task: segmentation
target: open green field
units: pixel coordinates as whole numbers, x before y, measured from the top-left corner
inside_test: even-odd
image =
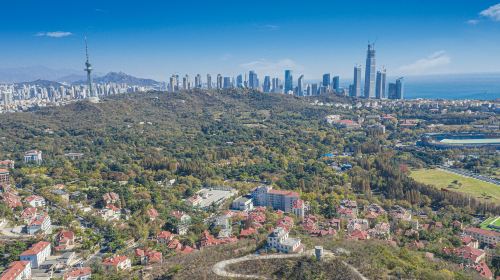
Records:
[[[487,219],[480,224],[480,228],[489,230],[493,230],[491,229],[493,228],[489,227],[490,225],[495,228],[500,228],[500,217],[496,216],[495,217],[491,217]]]
[[[418,170],[412,170],[410,176],[417,181],[423,183],[434,186],[440,189],[443,188],[452,191],[468,194],[476,198],[481,200],[500,204],[500,187],[490,183],[485,182],[472,178],[463,176],[440,169],[420,169]]]

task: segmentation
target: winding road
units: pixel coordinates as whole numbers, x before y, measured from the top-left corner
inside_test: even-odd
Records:
[[[260,255],[249,255],[238,258],[231,259],[222,261],[215,264],[212,268],[213,273],[219,276],[223,277],[234,278],[257,279],[269,279],[263,276],[253,274],[253,275],[240,274],[226,271],[227,266],[241,262],[247,261],[258,260],[279,259],[296,258],[306,256],[314,256],[314,250],[309,250],[303,253],[293,254],[282,254]],[[364,277],[356,268],[346,262],[342,261],[343,264],[350,268],[353,273],[363,280],[368,280],[368,278]],[[336,256],[332,252],[325,250],[324,255],[325,258],[332,258]]]

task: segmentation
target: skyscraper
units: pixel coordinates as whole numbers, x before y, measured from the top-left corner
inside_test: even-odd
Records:
[[[241,88],[245,87],[243,85],[243,76],[240,74],[239,74],[236,79],[236,84],[237,88]]]
[[[280,82],[279,78],[276,78],[276,77],[272,79],[272,92],[275,93],[279,93],[280,91]]]
[[[223,78],[221,74],[217,74],[216,84],[216,88],[218,89],[222,89],[223,83]]]
[[[375,52],[374,45],[372,44],[368,44],[368,48],[367,53],[365,69],[365,81],[364,94],[365,98],[374,98],[375,96],[375,81],[376,69]]]
[[[190,84],[189,75],[186,74],[183,78],[183,90],[189,90],[190,88]]]
[[[202,86],[201,75],[199,74],[198,73],[195,77],[195,88],[201,88]]]
[[[263,92],[265,93],[269,93],[271,89],[271,80],[270,76],[266,76],[264,77],[263,88]]]
[[[223,88],[226,89],[232,88],[232,84],[231,79],[230,77],[224,77],[223,80]]]
[[[382,71],[377,71],[376,84],[376,97],[377,99],[381,99],[385,98],[386,88],[386,72],[384,68]]]
[[[293,91],[293,78],[292,71],[290,70],[285,70],[285,83],[284,90],[285,94],[289,94],[290,91]]]
[[[401,77],[396,80],[396,98],[399,99],[404,99],[404,79],[405,78]]]
[[[323,77],[322,86],[327,87],[331,86],[330,85],[330,82],[331,76],[328,72],[327,74],[324,74]]]
[[[177,90],[176,86],[177,84],[176,79],[176,75],[172,75],[169,80],[169,91],[171,92],[175,92]]]
[[[298,96],[304,96],[304,85],[303,83],[304,75],[300,75],[302,76],[299,76],[298,80],[297,93]]]
[[[360,97],[361,93],[361,67],[359,66],[355,66],[354,69],[354,76],[353,83],[352,92],[350,92],[350,96],[355,97]]]
[[[340,92],[340,77],[338,76],[334,76],[332,81],[333,85],[332,86],[335,92],[338,93]]]
[[[259,82],[257,74],[256,75],[255,71],[251,70],[250,72],[249,70],[249,80],[248,85],[249,83],[249,88],[254,89],[258,89],[259,87]]]
[[[209,74],[207,74],[207,89],[212,89],[212,84],[211,75]]]

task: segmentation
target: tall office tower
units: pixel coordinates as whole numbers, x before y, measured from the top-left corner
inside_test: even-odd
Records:
[[[279,89],[280,83],[279,78],[276,78],[276,77],[272,79],[272,87],[271,91],[274,93],[278,93],[280,92]]]
[[[399,99],[404,99],[404,79],[405,78],[401,77],[396,80],[396,98]]]
[[[376,97],[377,99],[381,99],[385,98],[386,84],[386,72],[384,68],[382,71],[377,71],[376,82]]]
[[[375,62],[376,64],[375,57],[375,52],[374,45],[372,44],[368,44],[367,56],[366,60],[365,73],[365,81],[364,94],[365,98],[374,98],[375,96],[375,85],[376,67]]]
[[[311,86],[311,94],[309,94],[313,96],[318,95],[318,85],[317,83],[313,83]]]
[[[290,91],[293,91],[293,78],[292,71],[290,70],[285,70],[285,83],[284,90],[285,94],[289,94]]]
[[[239,88],[243,88],[243,77],[240,73],[238,76],[237,74],[236,81],[236,87]]]
[[[223,88],[226,89],[232,88],[232,84],[231,77],[224,77],[223,80]]]
[[[249,79],[248,84],[249,88],[254,89],[258,89],[259,87],[259,82],[257,74],[252,70],[250,71],[249,72]]]
[[[189,76],[186,74],[183,78],[183,82],[182,86],[183,90],[188,90],[189,88]]]
[[[175,80],[176,84],[175,85],[175,89],[178,90],[180,89],[180,85],[181,81],[180,77],[177,73],[175,76]]]
[[[354,69],[353,89],[350,93],[351,96],[354,97],[360,97],[361,93],[361,67],[359,66],[355,66]]]
[[[201,75],[199,74],[198,73],[195,77],[195,88],[201,88],[202,86]]]
[[[247,88],[249,87],[248,76],[246,72],[245,73],[243,86],[246,88]]]
[[[311,94],[311,86],[312,85],[308,84],[306,86],[306,91],[305,95],[308,96],[312,95]]]
[[[216,88],[218,89],[222,89],[223,83],[223,79],[221,74],[219,74],[217,75]]]
[[[331,86],[330,85],[330,83],[331,75],[328,73],[323,75],[323,79],[322,86],[327,87]]]
[[[389,83],[388,90],[388,99],[397,99],[397,96],[396,83]]]
[[[176,75],[172,75],[169,80],[169,90],[170,92],[174,92],[178,89],[176,87],[177,83],[176,78],[177,80]]]
[[[304,75],[300,75],[298,79],[297,91],[297,95],[300,96],[304,96],[304,85],[303,81],[304,79]]]
[[[209,74],[207,74],[207,89],[212,89],[212,84],[211,75]]]
[[[266,76],[264,77],[263,88],[263,92],[265,93],[269,93],[271,90],[271,80],[270,76]]]
[[[334,76],[332,82],[332,86],[335,92],[338,93],[340,92],[340,77],[338,76]]]
[[[87,74],[87,84],[89,92],[89,97],[94,97],[93,85],[92,80],[91,73],[93,70],[92,66],[89,61],[88,46],[87,42],[87,38],[85,36],[85,43],[86,57],[85,68],[84,70]]]

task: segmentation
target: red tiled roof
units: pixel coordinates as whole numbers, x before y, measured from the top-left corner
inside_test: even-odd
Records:
[[[181,251],[181,253],[186,254],[188,254],[194,251],[195,249],[189,246],[184,246]]]
[[[268,193],[277,195],[281,195],[290,196],[299,197],[299,194],[297,192],[285,190],[280,190],[270,189]]]
[[[26,197],[24,201],[28,203],[29,203],[35,200],[44,200],[44,198],[40,196],[36,195],[33,195]]]
[[[152,208],[147,211],[149,217],[151,218],[155,218],[159,216],[159,214],[156,209]]]
[[[170,239],[174,236],[173,235],[171,232],[167,231],[162,231],[157,235],[157,239]]]
[[[0,173],[8,173],[10,172],[6,169],[0,169]]]
[[[33,244],[30,249],[27,250],[22,253],[21,252],[21,256],[25,256],[36,255],[42,251],[48,246],[51,244],[49,242],[41,241],[40,242]]]
[[[90,267],[83,267],[79,268],[75,268],[69,271],[65,274],[63,279],[68,279],[91,275],[91,271],[92,272]]]
[[[181,211],[175,210],[176,211],[172,211],[171,214],[171,215],[177,219],[181,219],[183,215],[184,217],[185,213]]]
[[[117,256],[109,258],[104,259],[102,263],[103,265],[112,266],[116,266],[120,264],[120,263],[125,261],[129,258],[126,256],[117,255]]]
[[[467,233],[474,233],[488,236],[492,237],[496,237],[500,236],[500,234],[499,232],[487,230],[479,228],[478,228],[471,227],[464,230]]]
[[[28,261],[15,261],[10,264],[8,269],[4,271],[3,272],[0,276],[0,280],[14,280],[23,272],[26,267],[30,262]]]
[[[357,229],[358,230],[354,230],[350,235],[350,238],[360,240],[364,240],[368,239],[368,233],[366,231],[362,231]]]
[[[251,227],[247,229],[242,229],[240,233],[240,236],[243,237],[247,237],[257,233],[257,230],[254,228]]]

